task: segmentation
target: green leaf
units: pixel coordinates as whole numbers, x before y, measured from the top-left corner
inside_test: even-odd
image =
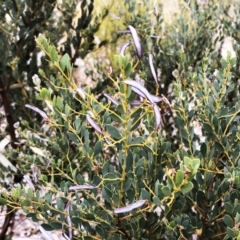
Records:
[[[64,111],[66,116],[70,116],[69,115],[71,111],[71,109],[67,103],[65,106],[65,111]]]
[[[79,141],[76,135],[70,132],[67,132],[67,134],[70,140],[77,144],[79,144]]]
[[[227,233],[229,237],[234,238],[236,237],[235,232],[234,230],[228,227],[227,228]]]
[[[64,205],[63,201],[59,198],[56,199],[57,205],[58,210],[63,211],[64,211]]]
[[[47,231],[51,231],[54,230],[52,226],[44,223],[40,225]]]
[[[154,204],[156,204],[158,206],[162,205],[160,199],[156,196],[154,196],[153,199]]]
[[[28,188],[27,191],[27,195],[29,198],[33,198],[34,195],[33,190],[32,188]]]
[[[103,219],[109,223],[111,225],[113,220],[112,216],[106,211],[104,209],[101,213],[101,215],[102,219]]]
[[[58,222],[51,222],[51,226],[56,230],[62,229],[63,225],[62,227],[62,223]]]
[[[181,185],[183,181],[184,177],[184,175],[183,171],[179,170],[178,170],[175,176],[175,184],[177,187]]]
[[[234,217],[237,213],[240,213],[240,204],[238,203],[237,203],[233,210],[233,213],[232,213]]]
[[[114,62],[116,65],[118,69],[122,69],[123,63],[123,57],[120,55],[114,55]]]
[[[42,88],[39,94],[42,100],[50,100],[51,98],[51,94],[49,90],[45,88]]]
[[[76,217],[72,217],[71,220],[75,227],[78,228],[82,222],[82,220],[80,218]]]
[[[128,177],[124,183],[124,191],[126,192],[130,189],[132,184],[132,180],[129,178]]]
[[[114,121],[118,123],[122,123],[122,121],[120,117],[120,116],[112,114],[109,114],[109,117]],[[122,109],[122,106],[120,105],[118,105],[117,109]]]
[[[193,172],[191,173],[195,175],[197,172],[200,166],[200,159],[196,158],[192,158]]]
[[[57,96],[56,100],[56,104],[55,102],[57,108],[60,110],[61,113],[63,110],[63,99],[61,97]]]
[[[100,153],[103,151],[103,145],[102,141],[98,141],[95,145],[93,151],[94,149],[94,156],[98,155]]]
[[[226,202],[225,204],[224,202],[224,207],[227,213],[232,214],[233,210],[233,206],[230,202]]]
[[[111,199],[112,195],[111,191],[106,187],[103,187],[102,192],[103,199],[109,203],[111,203]]]
[[[142,137],[136,137],[138,138],[134,139],[132,143],[131,144],[131,145],[138,144],[142,143],[144,140],[144,138]]]
[[[130,62],[128,62],[124,69],[124,74],[127,79],[131,74],[132,68],[132,67]]]
[[[171,194],[171,193],[170,189],[166,186],[165,186],[161,188],[162,193],[166,196],[170,196]]]
[[[54,46],[50,46],[48,53],[49,53],[50,57],[52,63],[58,62],[58,54],[55,47]]]
[[[137,163],[136,168],[143,166],[144,162],[145,162],[145,158],[142,158],[138,160]]]
[[[114,126],[109,124],[106,124],[106,127],[107,131],[113,139],[117,139],[118,140],[122,138],[121,134],[120,134],[118,129]]]
[[[106,239],[107,233],[106,235],[106,230],[101,227],[98,225],[97,224],[95,231],[96,229],[97,234],[103,239]]]
[[[207,146],[206,143],[203,142],[201,145],[200,151],[201,151],[203,157],[206,157],[207,150]]]
[[[49,44],[47,40],[44,36],[39,36],[37,39],[37,43],[38,45],[43,47],[44,50],[48,52]]]
[[[1,198],[0,196],[0,204],[4,204],[3,205],[7,204],[7,200],[5,198]]]
[[[144,171],[144,168],[143,167],[139,167],[138,169],[137,167],[136,174],[138,177],[143,175]]]
[[[221,59],[220,62],[223,68],[226,68],[227,66],[227,61],[225,59]]]
[[[144,189],[141,190],[140,199],[145,200],[145,199],[149,201],[150,201],[150,196],[149,192]]]
[[[132,171],[133,165],[133,156],[131,151],[129,151],[129,152],[126,159],[126,171],[128,172]]]
[[[233,91],[236,87],[236,85],[235,84],[231,84],[227,89],[226,94],[227,94]]]
[[[225,214],[223,220],[227,227],[232,228],[233,228],[234,224],[233,220],[229,215]]]
[[[21,207],[24,208],[24,206],[31,206],[31,202],[27,199],[24,199],[21,203]]]
[[[181,188],[181,192],[184,194],[188,193],[189,192],[193,189],[193,185],[192,182],[189,182]]]
[[[204,130],[209,134],[213,132],[211,125],[207,124],[209,123],[204,122],[203,125]]]
[[[116,178],[119,178],[113,173],[108,173],[104,175],[104,179],[112,180],[117,181]]]
[[[64,72],[66,68],[70,63],[70,58],[68,54],[66,52],[62,57],[60,61],[60,66],[63,72]]]
[[[235,218],[236,224],[240,223],[240,214],[238,213],[237,213]]]

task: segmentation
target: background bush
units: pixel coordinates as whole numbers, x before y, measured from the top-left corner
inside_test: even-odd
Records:
[[[235,14],[229,12],[231,5],[221,5],[213,1],[203,4],[182,1],[178,4],[183,14],[175,16],[169,26],[164,20],[161,13],[162,6],[140,5],[133,1],[124,1],[124,7],[131,13],[124,16],[116,8],[112,8],[121,18],[118,29],[114,29],[108,40],[98,46],[107,44],[111,50],[109,56],[113,71],[109,74],[100,62],[96,67],[99,79],[95,89],[85,88],[83,93],[72,77],[73,65],[76,59],[96,50],[93,40],[109,10],[98,16],[92,16],[93,2],[83,1],[80,5],[82,12],[74,28],[72,14],[76,8],[77,3],[57,5],[53,2],[2,1],[1,15],[2,41],[1,79],[2,98],[12,145],[6,148],[2,160],[3,169],[11,163],[18,168],[18,178],[14,177],[15,185],[6,183],[6,171],[10,177],[10,169],[1,172],[1,203],[9,206],[9,210],[23,209],[27,216],[40,223],[44,230],[60,229],[69,239],[179,239],[234,239],[239,238],[239,123],[239,68],[237,59],[228,53],[227,59],[221,59],[220,52],[216,48],[216,43],[228,36],[232,36],[235,52],[238,57],[238,7]],[[162,101],[157,105],[161,108],[162,122],[160,129],[155,128],[155,114],[151,105],[146,100],[139,106],[132,106],[131,102],[139,98],[123,80],[130,79],[144,79],[144,84],[150,93],[165,96],[168,101]],[[142,61],[138,61],[131,35],[117,33],[117,30],[127,29],[128,25],[134,26],[140,36],[143,53]],[[159,88],[157,88],[148,65],[148,53],[153,53],[154,64],[158,73]],[[120,44],[126,41],[133,43],[126,49],[126,56],[116,55]],[[69,32],[63,47],[56,48],[60,35]],[[46,116],[25,108],[26,103],[45,111]],[[57,23],[54,13],[57,6],[63,13]],[[109,93],[120,104],[114,105],[104,94]],[[94,130],[90,118],[99,126],[100,130]],[[37,61],[40,50],[44,54],[41,63]],[[6,15],[11,16],[10,20],[6,21]],[[107,22],[110,30],[113,23]],[[14,111],[9,108],[13,102]],[[13,125],[18,120],[20,125]],[[44,35],[35,39],[40,33]]]

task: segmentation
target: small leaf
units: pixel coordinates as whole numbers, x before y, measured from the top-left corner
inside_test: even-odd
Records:
[[[102,152],[103,150],[103,145],[102,141],[98,141],[95,145],[93,151],[94,149],[94,154],[95,156]]]
[[[136,140],[135,138],[131,144],[131,145],[138,144],[142,144],[140,143],[144,142],[144,138],[142,137],[137,137]]]
[[[65,106],[65,111],[64,112],[66,116],[70,116],[69,115],[71,111],[71,109],[67,103]]]
[[[232,228],[233,228],[234,224],[233,220],[229,215],[225,214],[223,220],[227,227]]]
[[[227,233],[229,237],[235,239],[236,235],[235,236],[235,231],[232,229],[228,227],[227,228]]]
[[[181,188],[181,192],[184,194],[188,193],[189,192],[193,189],[193,185],[192,182],[189,182]]]
[[[132,69],[132,66],[130,62],[128,62],[124,69],[124,74],[126,78],[130,77]]]
[[[166,186],[165,186],[161,188],[162,193],[166,196],[170,196],[171,194],[171,193],[170,189]]]
[[[70,140],[77,144],[79,144],[79,141],[76,135],[70,132],[67,132],[67,134]]]
[[[58,55],[55,47],[53,46],[52,45],[49,49],[50,58],[52,63],[58,62]]]
[[[58,210],[63,211],[64,211],[64,205],[63,201],[59,198],[57,198],[56,201]]]
[[[224,205],[224,207],[227,213],[232,214],[233,210],[233,206],[230,202],[226,202]]]
[[[62,223],[58,222],[51,222],[51,226],[55,229],[53,230],[57,230],[60,229],[58,230],[62,229],[63,225],[62,227]]]
[[[150,201],[150,196],[149,192],[144,189],[141,190],[140,198],[143,199]]]
[[[24,199],[21,203],[21,206],[24,210],[24,206],[31,206],[31,204],[29,200],[28,199]]]
[[[227,66],[227,61],[223,59],[221,59],[220,62],[223,68],[226,68]]]
[[[184,177],[184,175],[183,171],[179,170],[178,170],[175,177],[175,184],[177,187],[181,185],[183,181]]]
[[[108,124],[106,124],[106,127],[107,131],[113,139],[117,139],[118,140],[122,138],[122,137],[119,131],[115,126]]]
[[[60,66],[63,72],[64,72],[67,66],[70,62],[70,58],[68,54],[66,52],[62,57],[60,61]]]
[[[102,196],[105,201],[109,203],[111,203],[112,194],[110,190],[106,187],[103,187],[102,192]]]
[[[7,204],[7,200],[5,198],[1,198],[0,196],[0,204],[4,204],[3,205]]]
[[[44,223],[42,225],[41,223],[41,227],[45,230],[47,231],[51,231],[54,229],[49,225]]]
[[[62,113],[63,109],[63,99],[61,97],[57,96],[56,101],[56,106]]]
[[[157,196],[154,196],[153,199],[154,204],[157,204],[155,205],[160,206],[161,205],[161,201],[160,200]]]
[[[98,225],[96,227],[96,231],[97,233],[102,239],[106,239],[106,230],[101,227]]]

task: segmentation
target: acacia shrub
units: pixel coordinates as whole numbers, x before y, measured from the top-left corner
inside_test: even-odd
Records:
[[[239,223],[239,205],[238,201],[239,191],[239,92],[233,102],[229,102],[227,96],[236,89],[232,79],[231,70],[237,60],[229,56],[228,61],[221,59],[222,66],[215,79],[211,81],[207,78],[208,64],[207,52],[203,59],[201,68],[188,74],[188,84],[186,85],[178,71],[174,71],[175,80],[173,89],[174,103],[168,103],[165,97],[166,107],[171,109],[170,113],[177,134],[166,134],[163,111],[161,126],[158,125],[158,106],[152,102],[154,97],[139,83],[129,79],[135,70],[131,60],[121,55],[116,55],[115,60],[120,72],[119,78],[109,77],[114,84],[106,89],[104,97],[93,95],[89,88],[77,88],[71,77],[70,57],[66,54],[62,56],[57,53],[56,48],[43,37],[38,37],[37,44],[46,54],[59,73],[51,77],[51,84],[46,88],[42,88],[40,82],[47,76],[43,73],[35,83],[36,97],[45,106],[44,111],[30,107],[43,117],[47,127],[44,132],[40,126],[33,131],[27,127],[20,132],[27,135],[26,146],[21,152],[23,169],[31,169],[32,180],[28,181],[31,187],[21,186],[1,193],[1,201],[17,208],[21,207],[32,220],[39,222],[45,230],[61,229],[69,238],[100,239],[151,239],[181,238],[190,239],[194,234],[203,239],[226,239],[239,237],[239,232],[235,225]],[[145,93],[145,99],[141,103],[136,88]],[[81,110],[76,110],[76,100],[81,106]],[[53,94],[57,90],[58,95]]]

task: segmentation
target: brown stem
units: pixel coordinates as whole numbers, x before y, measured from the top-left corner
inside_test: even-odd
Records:
[[[0,95],[2,100],[6,118],[8,123],[10,138],[11,136],[11,145],[14,149],[17,148],[16,141],[17,139],[15,134],[14,121],[13,117],[11,113],[11,107],[8,94],[7,92],[9,88],[11,81],[12,76],[10,76],[7,80],[7,86],[5,86],[3,76],[0,76]],[[4,240],[6,238],[6,234],[8,230],[11,225],[15,215],[15,211],[9,206],[7,206],[7,214],[5,218],[4,223],[2,227],[2,230],[0,234],[0,240]],[[17,163],[16,160],[13,160],[12,163],[15,167]]]
[[[4,83],[3,76],[0,76],[0,95],[2,99],[6,118],[8,123],[10,138],[11,136],[11,143],[12,147],[16,149],[17,148],[16,141],[17,139],[15,134],[14,121],[13,117],[11,113],[11,107],[8,94],[7,92],[7,88]],[[11,77],[9,77],[8,80],[8,85],[10,85],[11,79]],[[16,162],[12,164],[15,165],[16,165]]]

